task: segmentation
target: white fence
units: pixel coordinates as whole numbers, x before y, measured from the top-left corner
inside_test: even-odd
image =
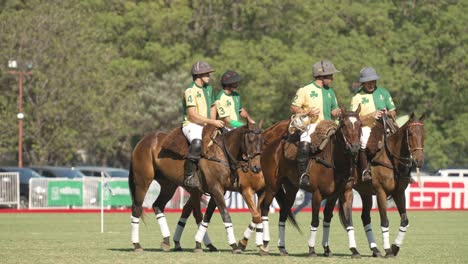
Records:
[[[64,179],[34,178],[30,180],[29,208],[100,208],[100,178],[92,177],[85,177],[81,179],[76,180]],[[410,185],[406,191],[406,203],[408,209],[468,209],[468,179],[448,178],[427,176],[422,178],[421,186],[417,183]],[[131,205],[128,187],[126,179],[113,179],[105,178],[104,189],[104,201],[107,208],[116,207],[127,207]],[[2,194],[0,204],[17,204],[19,200],[19,183],[17,174],[12,178],[10,173],[9,178],[0,177]],[[181,209],[190,195],[182,188],[178,189],[165,208]],[[227,208],[246,209],[247,205],[239,193],[227,192],[225,197]],[[153,181],[145,198],[144,207],[151,207],[160,192],[160,185]],[[362,208],[360,196],[354,191],[354,199],[353,208]],[[303,193],[299,192],[296,198],[296,205],[303,201]],[[388,200],[388,207],[394,207],[393,200]],[[272,208],[278,208],[278,204],[274,201]],[[65,202],[60,202],[60,197],[65,197]],[[375,195],[373,207],[377,207]]]
[[[19,173],[15,172],[2,172],[0,175],[0,205],[5,206],[16,206],[18,209],[20,206],[20,182]]]

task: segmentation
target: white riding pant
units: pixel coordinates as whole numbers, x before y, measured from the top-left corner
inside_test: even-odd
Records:
[[[190,145],[194,139],[202,139],[203,126],[194,123],[190,123],[185,126],[183,126],[182,131],[185,137],[188,139]]]
[[[371,128],[366,126],[363,126],[362,129],[360,140],[361,145],[361,149],[366,149],[367,144],[370,136],[371,130]]]
[[[307,126],[307,130],[301,133],[300,140],[302,142],[306,142],[311,143],[311,134],[315,131],[317,124],[318,123],[312,123]]]

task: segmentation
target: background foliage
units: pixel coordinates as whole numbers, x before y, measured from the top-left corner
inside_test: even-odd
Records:
[[[341,72],[335,76],[334,87],[341,105],[349,106],[351,95],[350,85],[358,80],[359,70],[366,65],[374,66],[382,77],[378,84],[391,91],[400,115],[427,112],[425,151],[427,169],[468,165],[468,109],[464,101],[467,97],[467,23],[468,1],[447,0],[443,1],[347,1],[213,0],[209,1],[193,0],[136,1],[118,0],[49,0],[6,0],[0,2],[0,63],[0,129],[0,157],[3,162],[14,164],[17,142],[17,80],[7,72],[6,61],[14,58],[21,63],[34,62],[33,75],[24,81],[24,140],[25,164],[77,165],[83,163],[127,167],[132,146],[146,133],[160,129],[168,130],[180,123],[182,117],[180,104],[184,88],[190,82],[189,67],[195,60],[206,60],[217,69],[211,82],[219,90],[219,77],[226,69],[234,69],[244,76],[240,90],[246,107],[256,119],[264,119],[268,125],[288,117],[290,101],[296,89],[312,80],[312,63],[323,58],[331,59]]]

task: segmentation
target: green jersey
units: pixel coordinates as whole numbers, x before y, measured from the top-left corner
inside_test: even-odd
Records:
[[[360,116],[366,115],[375,111],[380,110],[387,109],[388,111],[396,109],[394,103],[390,94],[386,89],[381,87],[377,87],[371,94],[367,92],[361,87],[353,97],[351,104],[351,108],[354,112],[358,107],[360,103],[361,107]],[[375,124],[375,120],[370,124],[366,124],[366,126],[373,127]]]
[[[317,119],[312,123],[318,123],[322,120],[331,120],[331,111],[337,109],[338,107],[336,96],[332,88],[330,87],[327,88],[318,86],[315,82],[313,82],[299,89],[298,90],[292,102],[292,105],[299,107],[305,110],[307,110],[312,107],[316,107],[320,109],[320,113]]]
[[[228,117],[232,120],[239,121],[241,121],[240,112],[242,108],[240,95],[236,92],[232,92],[228,94],[223,90],[218,93],[218,94],[216,98],[216,102],[217,112],[219,116],[219,118],[223,118]]]
[[[206,118],[210,118],[210,113],[211,107],[215,101],[214,92],[212,86],[208,85],[202,87],[198,86],[195,82],[192,82],[190,86],[186,89],[184,94],[183,109],[184,116],[183,117],[183,126],[184,126],[192,122],[187,118],[187,109],[190,107],[195,107],[197,113]]]

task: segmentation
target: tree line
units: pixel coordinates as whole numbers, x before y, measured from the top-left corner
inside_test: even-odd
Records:
[[[15,164],[17,145],[17,121],[18,79],[8,73],[7,60],[16,58],[21,66],[33,62],[32,75],[24,80],[24,164],[74,165],[89,164],[127,167],[132,148],[143,134],[158,130],[169,130],[180,124],[182,119],[181,99],[185,87],[191,82],[190,67],[196,60],[206,60],[216,68],[211,83],[219,90],[219,77],[228,69],[236,70],[244,77],[239,89],[245,106],[256,120],[262,119],[269,125],[290,117],[289,105],[296,89],[312,81],[312,64],[323,58],[330,59],[341,72],[335,75],[333,86],[340,105],[349,107],[352,95],[351,85],[358,81],[360,69],[365,66],[373,66],[381,76],[378,85],[387,88],[394,98],[398,115],[427,113],[425,128],[425,145],[426,169],[430,170],[450,166],[466,166],[468,162],[468,110],[464,101],[467,97],[467,79],[465,75],[467,63],[467,1],[389,1],[351,0],[347,1],[215,0],[161,0],[157,1],[103,0],[6,0],[0,2],[0,130],[0,159],[5,163]]]

